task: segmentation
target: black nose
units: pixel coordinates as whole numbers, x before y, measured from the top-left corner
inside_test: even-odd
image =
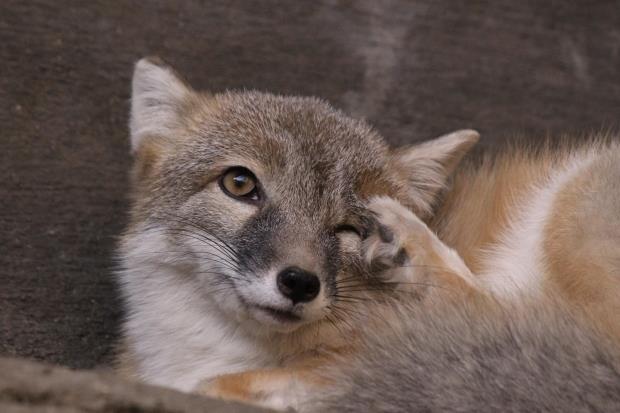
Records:
[[[296,267],[288,267],[280,272],[277,277],[277,284],[280,291],[285,297],[289,298],[293,301],[293,305],[299,302],[308,302],[313,300],[318,294],[320,290],[320,280],[315,274],[308,272]]]

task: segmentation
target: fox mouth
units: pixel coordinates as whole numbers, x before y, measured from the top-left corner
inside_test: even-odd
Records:
[[[259,311],[268,315],[272,318],[279,322],[284,323],[293,323],[301,321],[301,317],[293,312],[289,310],[284,310],[276,308],[264,306],[255,306]]]

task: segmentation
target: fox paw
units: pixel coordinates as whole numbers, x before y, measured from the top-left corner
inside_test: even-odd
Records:
[[[408,209],[395,200],[387,197],[376,197],[369,202],[369,209],[376,215],[375,230],[364,240],[362,248],[364,259],[369,266],[371,273],[384,281],[392,281],[399,282],[412,281],[420,275],[420,271],[414,271],[417,265],[423,263],[426,254],[425,247],[430,242],[429,237],[433,236],[427,225]]]
[[[444,244],[415,214],[395,200],[387,197],[376,197],[369,202],[369,209],[376,215],[376,228],[363,243],[363,256],[373,275],[386,282],[394,282],[400,290],[418,290],[421,286],[439,285],[456,287],[460,290],[475,291],[479,290],[478,282],[456,251]]]

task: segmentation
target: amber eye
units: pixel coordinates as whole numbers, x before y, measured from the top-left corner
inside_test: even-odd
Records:
[[[232,197],[247,200],[258,200],[258,195],[257,180],[253,173],[247,169],[242,167],[233,167],[226,171],[221,177],[219,182],[221,187],[226,194]]]

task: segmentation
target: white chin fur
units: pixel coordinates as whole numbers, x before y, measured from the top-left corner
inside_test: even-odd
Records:
[[[233,311],[243,311],[233,290],[220,288],[215,297],[217,287],[213,287],[210,295],[204,280],[183,272],[183,266],[179,264],[179,257],[162,252],[174,250],[166,240],[162,228],[155,228],[138,232],[125,243],[122,257],[125,269],[118,274],[128,309],[124,329],[132,358],[138,362],[138,376],[147,382],[189,391],[201,380],[219,375],[259,367],[268,362],[269,357],[257,351],[254,338],[243,328],[239,328],[244,319]],[[229,308],[222,308],[219,303],[225,303]]]
[[[274,358],[267,346],[258,345],[259,341],[268,340],[270,335],[290,332],[307,323],[322,317],[326,302],[323,291],[314,301],[294,310],[302,317],[296,322],[279,320],[268,313],[251,307],[255,305],[280,309],[290,308],[290,302],[280,295],[275,284],[275,276],[272,272],[263,277],[245,277],[252,282],[237,281],[234,289],[218,282],[214,285],[208,282],[209,271],[225,272],[226,268],[209,266],[206,259],[192,265],[185,254],[165,253],[180,250],[167,242],[163,228],[152,228],[133,231],[136,235],[126,237],[121,253],[125,269],[119,272],[120,284],[128,308],[124,329],[131,356],[138,364],[138,376],[147,382],[189,391],[201,381],[218,375],[268,367]],[[244,305],[237,294],[241,295],[248,306]],[[208,253],[203,243],[201,253]],[[231,274],[243,280],[242,274]]]

